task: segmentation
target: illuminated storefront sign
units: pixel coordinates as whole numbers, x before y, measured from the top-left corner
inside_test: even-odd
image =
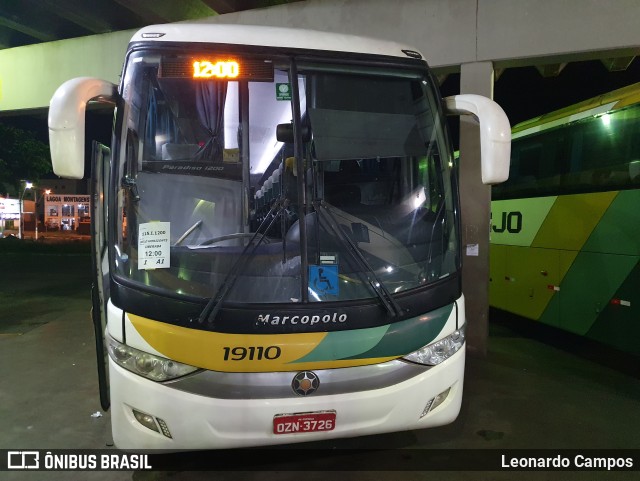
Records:
[[[66,204],[75,203],[83,203],[90,204],[90,195],[61,195],[51,194],[45,196],[45,202],[50,203],[68,203]]]
[[[15,220],[19,219],[20,212],[19,203],[19,199],[6,199],[2,198],[4,199],[0,199],[0,218],[4,220]]]
[[[44,196],[45,200],[44,211],[44,221],[46,230],[78,230],[81,225],[88,225],[90,218],[90,195],[69,195],[51,194]],[[84,229],[88,231],[88,228]]]

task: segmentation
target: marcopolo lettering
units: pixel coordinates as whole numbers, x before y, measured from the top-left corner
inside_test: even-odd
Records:
[[[257,318],[257,325],[263,325],[283,326],[286,325],[310,325],[334,323],[345,323],[349,316],[345,313],[339,314],[335,312],[331,314],[308,314],[302,315],[298,314],[294,315],[281,315],[259,314]]]
[[[493,224],[492,228],[493,232],[500,233],[507,231],[510,233],[517,233],[521,232],[523,220],[522,213],[517,211],[512,212],[502,212],[501,215],[500,224]]]

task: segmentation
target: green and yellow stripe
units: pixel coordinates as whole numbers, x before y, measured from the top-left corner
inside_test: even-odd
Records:
[[[184,363],[206,369],[224,372],[264,372],[338,368],[374,364],[392,360],[417,350],[435,340],[444,328],[452,312],[453,303],[420,316],[378,327],[340,331],[280,334],[228,334],[187,328],[153,320],[131,314],[126,315],[139,335],[153,348],[163,356]],[[254,355],[236,361],[229,354],[234,347],[253,351]],[[279,348],[277,357],[269,359],[257,353],[275,352],[274,345]]]
[[[610,344],[625,351],[640,353],[639,343],[629,341],[629,335],[640,340],[640,305],[638,301],[640,248],[640,190],[618,191],[524,199],[493,201],[491,218],[501,220],[503,212],[521,212],[522,226],[520,232],[491,232],[491,273],[490,302],[492,306]]]

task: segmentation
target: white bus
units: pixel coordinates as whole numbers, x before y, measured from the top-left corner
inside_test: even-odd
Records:
[[[146,27],[135,34],[129,45],[119,86],[94,78],[77,78],[64,83],[52,97],[49,120],[53,170],[62,177],[82,178],[85,170],[84,118],[87,102],[108,102],[116,105],[111,148],[95,144],[91,162],[94,271],[93,308],[102,407],[110,408],[115,446],[126,449],[208,449],[281,444],[425,428],[452,422],[459,412],[463,388],[466,320],[462,292],[458,195],[452,151],[444,117],[447,113],[475,115],[480,120],[483,183],[502,182],[509,174],[510,127],[503,110],[489,99],[471,94],[440,99],[436,82],[418,51],[395,43],[315,31],[232,25],[178,24]]]

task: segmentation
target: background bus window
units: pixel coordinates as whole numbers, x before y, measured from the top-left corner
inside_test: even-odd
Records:
[[[586,118],[552,129],[543,130],[529,136],[516,137],[513,142],[510,175],[507,182],[492,187],[493,200],[526,197],[531,197],[628,189],[640,183],[640,135],[640,106],[636,105],[616,111]]]

